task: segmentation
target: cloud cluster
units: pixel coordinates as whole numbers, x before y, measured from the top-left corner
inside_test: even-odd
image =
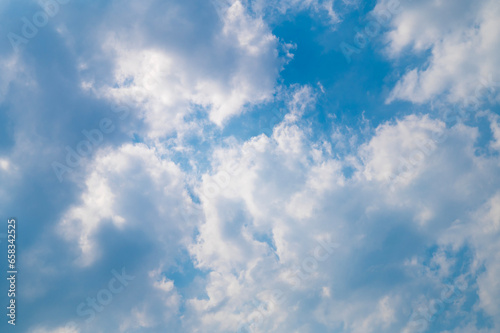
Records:
[[[442,96],[450,102],[470,104],[470,100],[478,89],[494,89],[500,80],[499,63],[497,55],[500,50],[499,22],[500,8],[498,1],[486,0],[473,2],[467,1],[450,1],[426,0],[424,1],[406,1],[402,4],[400,13],[392,19],[390,31],[386,35],[389,46],[386,51],[391,58],[402,58],[410,53],[420,55],[423,60],[418,66],[410,65],[410,69],[403,75],[388,98],[389,102],[397,99],[406,100],[416,103],[424,103],[432,101],[434,97]],[[386,6],[387,0],[380,0],[375,9]],[[498,100],[498,88],[493,97]]]
[[[263,134],[244,141],[230,140],[212,150],[210,171],[193,183],[179,166],[158,153],[158,147],[141,144],[127,144],[117,147],[101,147],[84,172],[84,182],[78,202],[67,209],[57,227],[62,238],[70,242],[70,255],[79,269],[91,269],[114,253],[109,237],[127,243],[131,233],[145,242],[131,247],[141,255],[141,264],[130,262],[137,286],[122,294],[137,305],[110,309],[115,319],[106,318],[107,325],[121,324],[121,332],[159,331],[166,325],[184,331],[209,332],[287,332],[295,330],[310,332],[341,330],[348,332],[418,332],[413,317],[432,325],[438,315],[448,322],[467,313],[464,318],[454,323],[450,332],[459,332],[484,314],[493,320],[499,317],[494,295],[499,293],[495,280],[500,261],[495,240],[499,230],[498,211],[499,161],[496,155],[477,154],[475,146],[478,138],[477,129],[461,124],[446,129],[442,120],[413,115],[382,124],[347,156],[340,158],[332,153],[332,143],[314,139],[309,123],[303,119],[304,112],[315,104],[315,92],[308,86],[296,88],[287,103],[288,113],[268,137]],[[441,311],[434,309],[445,282],[451,280],[464,282],[468,289]],[[189,282],[192,293],[179,288],[182,281],[167,277],[166,273],[186,260],[196,267],[198,276]],[[399,174],[402,159],[418,159],[416,166]],[[80,327],[81,332],[90,331],[103,324],[102,318]],[[202,201],[196,205],[187,190],[194,184],[193,194]],[[498,127],[495,116],[485,116],[492,128]],[[465,311],[465,300],[473,301],[475,307]],[[413,152],[426,150],[430,153],[412,156]],[[479,296],[475,302],[468,294],[476,292]],[[494,136],[489,144],[496,146]]]
[[[93,77],[84,75],[93,62],[85,63],[82,75],[82,87],[95,92],[98,96],[110,99],[117,103],[126,103],[136,106],[137,118],[144,121],[148,127],[145,136],[156,138],[199,128],[199,123],[189,122],[189,117],[201,111],[211,122],[221,127],[228,119],[244,112],[248,106],[265,102],[272,98],[279,73],[288,58],[280,55],[281,45],[261,17],[251,16],[239,0],[216,7],[207,2],[202,9],[196,9],[197,17],[192,17],[196,3],[192,1],[181,4],[160,4],[150,1],[148,5],[138,5],[131,2],[116,4],[112,20],[103,23],[105,34],[96,36],[106,57],[113,65],[107,85],[96,85]],[[157,8],[155,14],[148,11],[149,5]],[[133,18],[126,17],[131,10],[137,13]],[[149,23],[141,25],[146,19]],[[159,33],[162,38],[156,38]]]
[[[78,246],[79,255],[76,262],[84,266],[92,264],[99,256],[99,248],[94,239],[106,223],[117,230],[130,229],[142,229],[148,240],[165,246],[171,252],[187,240],[183,238],[189,235],[191,226],[182,220],[181,212],[190,208],[192,202],[185,188],[185,176],[176,164],[161,159],[155,152],[144,145],[134,145],[128,144],[114,150],[102,149],[88,168],[91,172],[85,178],[85,189],[81,196],[79,203],[69,208],[62,218],[59,228],[64,238]]]
[[[207,298],[190,300],[190,305],[199,326],[205,327],[204,331],[233,331],[238,328],[253,332],[326,331],[343,328],[344,332],[397,332],[404,328],[419,298],[431,298],[438,296],[420,294],[426,285],[439,291],[442,281],[462,275],[478,280],[479,300],[475,311],[471,311],[464,323],[474,321],[478,311],[485,310],[489,315],[498,317],[491,296],[498,292],[491,282],[499,260],[492,254],[488,260],[482,259],[483,246],[495,246],[496,234],[481,242],[458,240],[443,242],[439,235],[450,235],[457,226],[457,220],[469,216],[462,224],[472,228],[476,223],[497,225],[483,217],[474,220],[467,212],[483,210],[482,201],[493,200],[486,216],[492,219],[496,210],[496,190],[498,183],[498,157],[477,156],[474,147],[477,138],[476,129],[460,125],[447,129],[441,121],[422,116],[409,116],[394,123],[381,124],[368,142],[360,146],[352,158],[338,160],[318,143],[308,138],[308,131],[300,122],[287,120],[276,126],[271,137],[261,135],[239,145],[221,148],[214,153],[214,168],[211,175],[204,177],[200,193],[217,179],[226,179],[224,188],[203,199],[202,204],[206,219],[191,250],[198,267],[212,271],[207,278]],[[425,155],[414,170],[401,181],[398,177],[387,177],[401,162],[401,158],[410,153],[435,135],[443,136],[444,131],[447,139],[436,141],[431,154]],[[453,264],[461,251],[469,247],[477,268],[456,268]],[[333,254],[324,262],[315,259],[317,244],[335,244]],[[353,160],[359,160],[352,177],[345,176],[343,168]],[[425,248],[438,247],[431,264],[426,262]],[[284,293],[283,299],[277,300],[278,293]]]
[[[320,93],[310,86],[285,82],[280,73],[293,57],[290,46],[273,34],[268,14],[291,15],[306,11],[326,16],[333,27],[341,22],[332,1],[188,1],[130,0],[92,4],[86,9],[68,4],[24,51],[0,60],[0,110],[12,127],[0,152],[1,208],[16,202],[27,240],[22,259],[30,284],[25,286],[19,302],[35,314],[24,322],[27,331],[44,333],[129,332],[337,332],[356,333],[394,332],[417,333],[424,327],[447,333],[493,333],[499,327],[500,221],[500,117],[489,110],[478,112],[474,121],[452,123],[430,112],[381,120],[374,128],[363,118],[365,128],[344,130],[338,121],[318,123],[308,111],[331,114],[315,104]],[[410,51],[420,57],[399,80],[388,99],[431,104],[444,95],[446,101],[467,104],[472,96],[498,102],[499,3],[493,0],[469,1],[402,1],[386,35],[388,60],[400,60]],[[203,137],[205,146],[186,141],[182,147],[170,138],[187,134],[205,135],[209,129],[228,130],[229,120],[255,121],[242,115],[257,105],[262,115],[273,107],[285,110],[264,134]],[[83,148],[86,133],[106,117],[113,117],[114,133],[100,139],[62,184],[54,177],[50,162],[64,158],[64,147]],[[110,287],[109,282],[122,267],[135,278],[122,293],[113,294],[113,301],[91,320],[78,315],[78,306]],[[31,55],[44,42],[69,59]],[[111,111],[110,103],[131,108],[125,119]],[[86,22],[78,20],[81,11],[97,9],[94,17]],[[390,7],[390,0],[379,0],[377,6]]]

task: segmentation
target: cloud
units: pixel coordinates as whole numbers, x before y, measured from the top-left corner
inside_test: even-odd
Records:
[[[314,118],[338,119],[335,112],[317,104],[319,90],[292,82],[280,73],[292,58],[291,46],[279,38],[272,20],[307,13],[334,28],[340,27],[339,4],[332,1],[227,1],[213,2],[188,0],[181,2],[147,1],[112,1],[65,7],[23,52],[2,58],[0,68],[6,71],[0,80],[0,111],[7,139],[0,150],[1,209],[18,212],[24,245],[21,262],[29,284],[23,285],[20,312],[33,314],[20,321],[20,330],[43,333],[126,332],[306,332],[414,332],[418,323],[446,332],[492,332],[500,325],[498,299],[500,204],[499,155],[500,133],[498,116],[489,111],[479,112],[470,123],[451,124],[425,108],[421,114],[376,119],[376,128],[362,114],[362,128],[347,128]],[[398,81],[388,101],[400,99],[418,103],[438,102],[476,103],[497,102],[498,4],[489,0],[476,3],[426,0],[402,3],[388,33],[387,57],[398,60],[415,51],[418,58]],[[63,160],[65,146],[75,147],[85,138],[82,130],[96,128],[103,117],[111,117],[116,129],[59,184],[50,163]],[[78,314],[78,306],[99,293],[122,266],[135,280],[92,320]],[[270,132],[246,135],[238,130],[273,108],[287,109]],[[435,308],[451,286],[465,286],[458,296],[439,312]],[[108,104],[130,107],[129,118],[120,120]],[[318,88],[329,99],[338,98],[325,83]],[[175,140],[184,135],[200,136],[204,143]],[[388,1],[379,1],[378,6],[388,6]]]
[[[499,247],[497,240],[500,234],[500,193],[497,192],[492,194],[487,198],[487,202],[468,215],[464,220],[456,221],[442,237],[440,242],[445,245],[451,245],[455,247],[465,244],[469,244],[476,250],[476,255],[473,267],[473,272],[478,273],[477,283],[478,287],[477,291],[479,298],[477,305],[487,313],[493,320],[495,325],[499,325],[500,308],[496,300],[500,293],[500,288],[498,285],[496,277],[500,272],[500,256],[498,255]],[[482,269],[485,272],[479,273]]]
[[[341,21],[340,15],[335,7],[336,0],[308,0],[304,1],[294,0],[276,0],[270,1],[256,0],[251,2],[251,7],[253,11],[262,15],[271,16],[266,18],[270,20],[276,19],[285,15],[288,14],[296,15],[301,12],[308,12],[313,16],[320,17],[318,18],[327,24],[335,28]],[[344,1],[344,3],[348,3],[350,1]]]
[[[281,45],[261,17],[251,16],[239,0],[216,8],[207,3],[193,15],[196,4],[191,1],[183,4],[166,4],[160,5],[156,2],[138,6],[130,2],[120,4],[112,13],[113,19],[101,23],[105,33],[95,36],[107,60],[113,63],[110,76],[105,78],[108,84],[102,85],[90,73],[92,68],[101,64],[90,59],[85,61],[82,73],[82,87],[93,92],[98,96],[122,103],[134,105],[137,109],[136,117],[146,123],[147,131],[144,135],[154,138],[162,137],[177,132],[181,133],[196,125],[187,125],[187,119],[201,111],[210,121],[222,127],[228,119],[244,112],[249,106],[269,101],[273,95],[279,73],[288,58],[279,54]],[[127,17],[130,9],[137,12],[133,18]],[[149,6],[156,6],[155,12],[149,10]],[[162,33],[162,38],[153,38]]]
[[[352,153],[360,160],[352,177],[347,178],[341,170],[352,162],[333,157],[309,136],[307,128],[292,112],[286,120],[276,126],[271,137],[261,135],[243,143],[216,149],[213,156],[214,171],[204,176],[199,191],[206,218],[195,243],[190,250],[199,268],[211,270],[206,280],[207,298],[189,300],[188,322],[195,327],[204,327],[203,332],[213,331],[228,332],[243,327],[253,332],[286,332],[299,329],[306,331],[329,331],[342,328],[345,332],[398,332],[406,326],[415,301],[423,297],[421,304],[432,304],[435,294],[425,295],[428,286],[438,294],[441,282],[460,274],[478,280],[479,285],[490,285],[496,270],[497,258],[485,264],[486,274],[474,269],[456,268],[460,252],[469,243],[443,243],[440,236],[455,227],[455,221],[481,206],[481,202],[494,193],[499,182],[497,157],[476,156],[473,149],[477,136],[475,128],[459,125],[447,129],[442,121],[424,116],[410,116],[380,125],[374,135]],[[404,182],[387,176],[397,168],[400,158],[419,148],[419,142],[431,139],[436,134],[444,140],[437,141]],[[486,292],[478,304],[479,309],[487,309],[488,314],[498,315]],[[335,244],[332,254],[323,262],[319,260],[324,252],[318,248],[322,243]],[[421,251],[437,244],[438,248],[429,260]],[[470,244],[473,257],[479,259],[482,253],[474,244]],[[408,266],[413,258],[419,258],[420,266]],[[483,244],[495,244],[493,235]],[[418,267],[425,274],[412,276]],[[275,296],[280,293],[284,295],[281,301]],[[454,316],[452,309],[446,316]],[[473,221],[462,221],[467,226]]]
[[[410,182],[413,177],[416,177],[420,167],[425,165],[421,160],[425,158],[433,152],[438,144],[442,141],[444,135],[445,125],[443,122],[432,120],[425,116],[422,118],[415,115],[411,115],[393,124],[387,123],[378,127],[375,137],[362,147],[360,154],[365,166],[363,175],[369,180],[373,179],[383,181],[396,177],[400,177],[403,182]]]
[[[50,330],[43,328],[38,328],[33,331],[33,333],[79,333],[79,330],[76,328],[71,327],[67,326],[69,327],[61,327]]]
[[[485,0],[475,2],[463,1],[443,1],[427,0],[415,2],[402,1],[400,12],[391,21],[391,29],[386,35],[388,43],[387,53],[392,58],[401,58],[410,52],[420,55],[425,59],[417,66],[410,64],[409,68],[393,89],[387,101],[406,100],[416,103],[426,103],[439,96],[443,96],[445,100],[455,103],[471,104],[471,100],[476,96],[483,100],[485,96],[484,91],[491,90],[492,98],[498,100],[498,83],[500,75],[497,55],[500,49],[499,24],[497,19],[500,10],[500,6],[497,1]],[[378,1],[377,7],[384,7],[388,0]]]
[[[328,331],[342,328],[347,332],[381,331],[398,332],[408,326],[408,317],[422,305],[430,304],[438,297],[443,280],[467,275],[470,287],[480,295],[466,320],[471,323],[479,311],[495,317],[498,310],[491,296],[497,294],[494,277],[498,266],[496,246],[498,189],[498,156],[477,154],[475,147],[478,137],[478,129],[460,124],[446,129],[443,121],[424,115],[412,115],[381,124],[343,157],[336,156],[331,143],[315,138],[309,122],[304,119],[307,110],[314,107],[316,96],[313,88],[296,86],[285,103],[289,112],[269,136],[259,135],[244,141],[228,140],[221,146],[215,146],[211,154],[209,171],[196,181],[162,153],[165,147],[138,143],[101,147],[72,180],[81,185],[76,200],[64,211],[55,227],[67,247],[65,256],[81,274],[98,269],[104,262],[107,266],[120,258],[129,264],[128,272],[138,276],[119,302],[114,303],[106,310],[114,316],[100,316],[91,324],[78,326],[82,333],[117,324],[124,331],[159,330],[163,327],[174,327],[180,331],[229,332],[244,328],[255,332]],[[191,260],[200,276],[187,282],[194,292],[187,292],[178,286],[182,281],[167,275]],[[423,152],[414,166],[399,174],[401,158],[411,160],[414,151]],[[84,285],[73,302],[75,306],[89,295],[95,295],[99,288]],[[459,269],[460,250],[467,248],[475,265]],[[43,249],[33,250],[30,257],[54,269]],[[453,304],[446,316],[460,316],[462,303]],[[193,194],[201,200],[199,210],[187,190],[194,184]],[[48,269],[43,272],[43,280],[57,273]],[[131,248],[126,256],[121,252],[124,245]],[[484,116],[494,126],[495,117]],[[353,168],[353,173],[345,174],[345,167]]]
[[[177,165],[169,161],[161,160],[154,150],[140,144],[136,145],[127,144],[116,149],[105,149],[100,152],[92,163],[87,166],[89,171],[85,180],[85,191],[81,194],[80,202],[69,208],[60,221],[59,230],[66,240],[75,242],[79,249],[80,255],[76,259],[78,264],[85,266],[90,265],[99,258],[100,247],[96,237],[105,224],[111,225],[116,231],[130,228],[134,229],[144,226],[145,235],[156,242],[164,242],[167,248],[173,249],[185,242],[193,225],[183,223],[181,214],[193,205],[184,187],[184,175]]]

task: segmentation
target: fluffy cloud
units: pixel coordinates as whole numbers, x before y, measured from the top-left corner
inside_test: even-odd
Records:
[[[332,1],[225,1],[213,2],[188,0],[181,3],[147,0],[67,6],[25,51],[0,62],[5,72],[0,81],[1,104],[13,129],[0,153],[1,207],[8,211],[15,202],[27,246],[20,254],[27,283],[19,297],[23,313],[34,313],[22,322],[27,331],[44,333],[127,332],[285,332],[417,332],[421,326],[449,333],[492,333],[500,325],[499,286],[500,261],[498,240],[500,229],[499,117],[490,112],[476,113],[477,123],[451,125],[435,115],[416,114],[382,121],[376,128],[342,130],[342,125],[336,123],[330,137],[307,111],[331,113],[315,106],[318,93],[308,86],[277,87],[281,68],[291,59],[290,48],[271,32],[268,13],[285,15],[305,11],[325,16],[334,26],[340,21]],[[424,104],[443,94],[453,103],[497,98],[498,3],[488,0],[476,2],[429,1],[403,2],[388,34],[388,56],[401,59],[408,50],[428,57],[423,65],[414,64],[393,90],[389,100],[402,99]],[[252,107],[269,102],[288,112],[268,135],[224,137],[219,142],[207,136],[202,147],[189,143],[182,147],[162,138],[220,128]],[[108,101],[132,106],[133,114],[116,125],[117,131],[91,152],[63,183],[58,183],[49,163],[61,159],[62,148],[83,139],[82,129],[94,128],[108,108]],[[121,267],[136,278],[94,320],[86,321],[78,312],[78,306],[101,291]],[[31,50],[49,45],[54,47],[52,55],[32,57]],[[388,1],[380,0],[378,6],[388,6]],[[63,323],[73,319],[77,326]]]
[[[77,263],[84,266],[92,264],[99,256],[100,250],[95,238],[105,224],[110,224],[115,230],[136,229],[143,226],[146,237],[154,242],[163,243],[169,253],[185,242],[193,226],[183,219],[183,214],[191,208],[192,203],[185,189],[185,178],[178,166],[171,162],[160,159],[154,150],[150,149],[143,145],[135,145],[127,144],[116,150],[108,149],[101,151],[88,167],[90,171],[85,181],[85,191],[82,193],[80,203],[68,209],[62,218],[59,228],[62,234],[67,240],[75,241],[79,249],[80,255],[77,259]]]
[[[184,263],[189,261],[186,251],[191,241],[195,225],[200,216],[186,189],[188,180],[177,164],[161,158],[157,151],[142,144],[127,144],[114,148],[102,148],[83,170],[72,180],[79,182],[83,175],[81,195],[62,215],[54,229],[65,245],[66,252],[62,257],[64,263],[54,264],[47,257],[51,251],[44,246],[32,248],[25,269],[38,269],[41,280],[54,279],[55,267],[68,265],[81,276],[98,271],[95,282],[83,282],[71,275],[65,275],[70,286],[62,285],[58,288],[76,288],[66,302],[74,305],[66,316],[65,324],[61,326],[61,319],[46,321],[58,325],[40,326],[41,322],[30,329],[42,332],[103,332],[119,328],[119,332],[140,332],[144,330],[160,330],[165,326],[180,327],[179,313],[183,301],[174,281],[166,277],[166,272],[182,272]],[[100,267],[103,263],[133,278],[113,298],[111,302],[103,306],[108,315],[88,317],[91,307],[82,307],[88,311],[77,310],[91,297],[99,299],[99,291],[116,275],[109,267],[105,273]],[[32,299],[38,299],[52,289],[45,284],[41,291],[30,291]]]
[[[206,219],[191,250],[199,268],[211,270],[206,285],[207,298],[189,300],[191,327],[204,327],[201,332],[217,331],[230,332],[239,328],[244,332],[328,331],[342,328],[346,332],[396,332],[413,327],[408,318],[421,307],[433,304],[445,279],[478,279],[479,290],[488,285],[476,306],[494,317],[497,311],[486,290],[491,290],[498,260],[494,257],[488,262],[484,261],[485,273],[472,268],[464,272],[456,267],[458,253],[469,246],[475,260],[480,260],[482,251],[477,243],[458,241],[444,242],[439,235],[452,235],[458,219],[481,207],[481,202],[494,194],[499,183],[497,157],[476,156],[473,149],[478,134],[474,128],[461,125],[446,129],[443,122],[424,116],[409,116],[394,123],[381,124],[367,143],[360,146],[353,157],[359,161],[352,177],[345,177],[343,167],[352,164],[352,158],[338,160],[320,145],[309,138],[307,127],[293,113],[276,127],[271,137],[262,135],[243,143],[221,148],[214,153],[213,174],[205,175],[199,191]],[[422,152],[417,163],[404,178],[397,173],[398,165],[414,151]],[[440,250],[433,252],[430,263],[421,250],[436,244]],[[453,304],[449,316],[459,311],[462,303]],[[493,236],[483,243],[496,247]],[[428,296],[419,290],[436,290]],[[468,220],[461,223],[470,226],[474,223]],[[494,211],[487,216],[496,216]],[[467,320],[473,320],[472,313]]]
[[[291,331],[318,332],[342,329],[346,332],[414,332],[416,323],[408,319],[416,313],[422,321],[441,293],[445,279],[464,282],[470,292],[477,292],[479,297],[463,321],[453,327],[457,332],[475,321],[481,311],[495,319],[499,310],[493,298],[498,294],[495,278],[499,261],[497,254],[499,162],[495,155],[478,154],[475,147],[478,137],[478,129],[460,124],[447,129],[439,119],[413,115],[382,124],[345,158],[336,157],[330,143],[313,139],[310,124],[303,119],[304,112],[314,107],[315,93],[310,87],[296,87],[287,104],[289,112],[269,136],[260,135],[245,141],[230,140],[213,150],[210,171],[202,176],[194,191],[201,201],[198,211],[185,188],[193,182],[180,167],[159,154],[161,147],[132,144],[102,148],[81,172],[84,180],[78,202],[67,208],[56,229],[71,244],[69,254],[81,270],[91,270],[113,254],[112,238],[128,243],[127,233],[139,237],[146,246],[133,246],[140,254],[141,264],[130,261],[132,271],[139,276],[111,317],[105,316],[90,324],[77,326],[81,332],[90,332],[103,325],[119,325],[122,332],[158,331],[167,325],[181,331],[208,332],[287,332]],[[180,249],[187,250],[196,269],[206,273],[189,283],[198,291],[189,294],[180,290],[176,280],[164,275],[183,260],[190,260]],[[464,315],[466,291],[440,315],[444,318]],[[461,253],[465,248],[473,265],[461,267]],[[496,117],[484,115],[492,127],[496,126]],[[355,169],[352,173],[345,173],[346,167]],[[412,165],[401,169],[406,160]]]
[[[417,176],[419,167],[423,167],[425,164],[420,162],[433,152],[438,144],[443,140],[445,125],[443,122],[432,120],[425,116],[422,118],[412,115],[402,120],[398,121],[396,125],[388,123],[378,127],[376,135],[371,141],[363,146],[360,154],[365,166],[363,175],[369,180],[374,179],[381,181],[387,180],[397,177],[406,182],[410,182],[413,177]]]
[[[499,325],[500,309],[496,300],[500,294],[500,288],[498,285],[496,276],[500,273],[500,265],[499,246],[497,240],[500,235],[500,193],[497,192],[490,195],[486,203],[468,215],[464,220],[456,221],[444,235],[440,238],[440,243],[446,246],[452,246],[456,247],[466,244],[471,244],[476,252],[476,256],[472,268],[473,273],[481,272],[477,280],[478,292],[479,300],[478,307],[486,312],[493,320],[495,325]]]
[[[98,95],[117,102],[135,105],[138,111],[137,117],[147,124],[147,136],[155,138],[195,128],[198,124],[186,124],[188,117],[200,111],[207,113],[210,121],[221,126],[230,118],[245,111],[247,106],[264,102],[272,98],[278,75],[288,57],[279,55],[281,45],[261,18],[250,15],[239,0],[216,7],[208,3],[202,5],[205,14],[192,18],[195,3],[161,5],[153,15],[144,5],[138,6],[130,2],[117,4],[113,19],[102,24],[107,33],[96,37],[108,59],[114,64],[108,86],[96,83],[95,78],[86,74],[92,66],[92,60],[83,63],[82,78],[82,88],[94,91]],[[136,11],[137,15],[130,20],[127,8]],[[137,24],[147,19],[152,22],[138,29]],[[160,29],[163,34],[161,39],[153,39]],[[165,22],[160,25],[158,20]]]
[[[399,99],[420,103],[428,102],[437,96],[443,95],[448,101],[470,104],[475,97],[484,100],[486,91],[494,99],[498,99],[498,83],[500,79],[499,64],[497,55],[500,50],[500,26],[497,18],[500,14],[500,6],[498,1],[486,0],[473,2],[467,1],[449,1],[428,0],[424,1],[402,1],[400,13],[391,19],[391,28],[387,35],[389,46],[387,52],[392,58],[403,57],[408,51],[424,56],[425,60],[421,66],[410,69],[399,81],[389,97],[388,101]],[[384,8],[390,0],[380,0],[376,8]]]

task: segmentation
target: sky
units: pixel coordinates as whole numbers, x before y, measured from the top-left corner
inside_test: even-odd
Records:
[[[145,0],[0,0],[0,239],[2,276],[8,277],[9,224],[15,223],[15,297],[8,296],[12,280],[0,279],[1,332],[60,333],[138,333],[143,332],[232,333],[422,333],[498,333],[500,329],[500,57],[500,4],[499,0]],[[15,318],[7,307],[15,300]]]

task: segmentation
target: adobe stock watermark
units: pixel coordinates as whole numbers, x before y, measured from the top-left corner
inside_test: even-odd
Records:
[[[114,296],[123,292],[130,282],[134,280],[135,276],[128,275],[123,267],[120,274],[114,268],[111,272],[113,276],[107,283],[107,287],[100,290],[96,293],[95,297],[88,297],[76,307],[76,314],[80,317],[87,317],[84,323],[89,323],[96,318],[96,313],[101,313],[107,305],[109,305],[113,300]],[[79,332],[78,325],[75,321],[69,321],[64,327],[64,332]]]
[[[98,291],[95,298],[91,297],[87,297],[85,302],[80,303],[77,307],[76,310],[77,315],[81,317],[88,316],[86,322],[92,321],[95,317],[97,312],[99,313],[103,311],[104,307],[110,304],[113,300],[113,296],[122,292],[129,283],[136,278],[133,276],[127,275],[123,267],[121,273],[118,273],[114,268],[111,272],[114,277],[110,279],[107,285],[107,288],[104,288]]]
[[[67,4],[71,0],[44,0],[40,5],[42,9],[34,13],[30,19],[26,17],[21,17],[22,25],[20,35],[11,31],[6,35],[15,51],[19,50],[20,46],[24,44],[25,45],[38,34],[39,28],[42,28],[48,24],[49,20],[59,12],[61,5]]]
[[[274,308],[283,303],[285,299],[285,295],[282,290],[278,289],[274,289],[265,293],[268,295],[266,300],[259,300],[255,298],[251,301],[255,309],[249,316],[247,320],[239,325],[237,329],[236,333],[249,333],[253,331],[252,328],[263,324],[264,319],[272,314]]]
[[[325,262],[335,251],[340,245],[336,243],[332,243],[326,240],[320,239],[312,254],[304,259],[302,261],[300,266],[295,266],[292,273],[287,276],[288,280],[291,281],[291,291],[296,290],[303,282],[311,277],[319,269],[319,263]],[[285,299],[285,295],[283,291],[279,289],[273,289],[266,293],[270,296],[268,301],[264,302],[254,298],[251,302],[255,305],[255,309],[246,321],[242,323],[238,326],[237,333],[248,333],[252,332],[252,327],[256,327],[262,324],[265,318],[271,314],[274,307],[282,303]]]
[[[293,280],[292,284],[294,288],[298,288],[301,284],[301,283],[309,278],[317,271],[319,267],[319,263],[325,262],[334,252],[340,245],[336,243],[331,243],[327,241],[320,239],[317,246],[313,249],[313,254],[307,257],[302,261],[300,266],[294,266],[294,273],[288,276]]]
[[[64,174],[71,171],[82,163],[83,159],[91,155],[95,149],[96,149],[103,143],[105,134],[112,134],[116,128],[111,118],[104,117],[99,122],[97,128],[89,130],[83,130],[82,135],[86,138],[77,143],[74,149],[69,146],[65,146],[66,153],[65,164],[54,160],[51,164],[53,170],[59,181],[62,182]],[[119,119],[124,119],[128,117],[129,111],[129,107],[119,106],[112,109],[113,112],[120,113]]]
[[[422,333],[429,329],[430,324],[434,322],[438,317],[438,316],[444,312],[447,307],[457,301],[457,299],[463,295],[468,286],[466,280],[456,280],[453,284],[449,283],[443,285],[439,298],[436,298],[419,305],[415,311],[414,310],[405,329],[403,332]]]
[[[383,27],[389,24],[394,15],[395,15],[401,11],[400,4],[401,6],[400,0],[390,0],[388,3],[386,8],[378,9],[369,13],[369,20],[363,28],[358,27],[354,28],[355,34],[353,38],[353,45],[345,42],[342,42],[339,47],[349,65],[352,61],[351,56],[354,54],[358,54],[367,46],[371,39],[375,37],[381,33]]]

